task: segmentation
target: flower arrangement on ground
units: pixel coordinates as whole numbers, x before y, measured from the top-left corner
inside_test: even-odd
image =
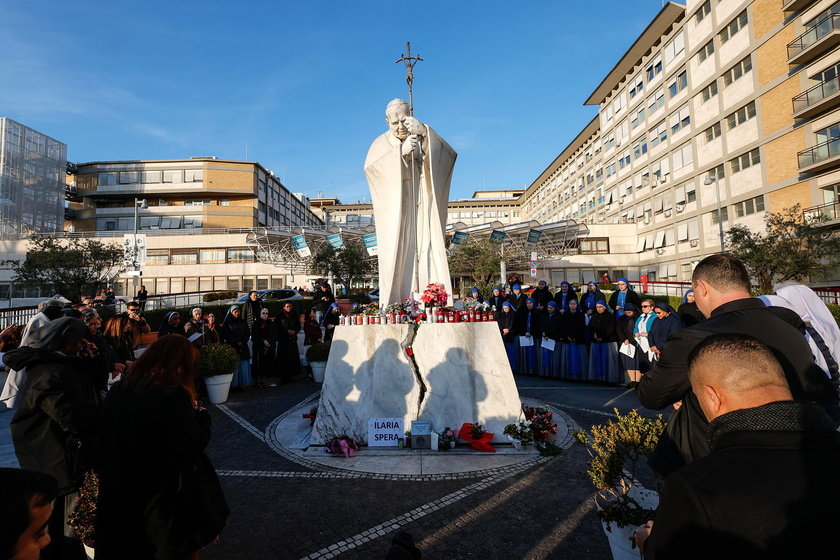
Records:
[[[526,421],[529,421],[534,441],[542,442],[548,440],[549,436],[557,433],[557,424],[552,421],[552,414],[547,406],[541,406],[537,407],[523,407],[523,411]]]
[[[405,304],[403,303],[396,302],[389,304],[385,307],[385,313],[393,313],[398,315],[405,311]]]
[[[448,300],[448,296],[445,290],[445,286],[440,283],[432,283],[427,286],[421,297],[421,301],[428,307],[445,306]]]
[[[363,311],[361,312],[366,315],[379,315],[380,313],[379,302],[372,302],[362,306]]]
[[[69,517],[68,523],[75,531],[77,537],[86,545],[93,548],[95,544],[95,537],[94,533],[95,527],[96,509],[98,498],[98,476],[95,471],[91,470],[84,474],[84,479],[79,491],[78,500],[74,510]]]
[[[476,422],[471,425],[469,429],[469,434],[472,440],[479,440],[483,437],[486,432],[484,429],[483,425]]]
[[[524,445],[528,445],[534,443],[534,433],[532,428],[532,424],[530,420],[522,420],[516,423],[512,423],[505,426],[503,433],[512,439],[520,441]]]
[[[442,433],[442,438],[446,441],[453,443],[457,441],[458,437],[458,431],[454,429],[449,427],[445,427],[444,431]]]
[[[334,436],[325,444],[325,451],[331,454],[343,456],[348,458],[356,455],[359,450],[359,446],[353,439],[343,433],[341,436]]]
[[[458,433],[459,438],[469,442],[471,446],[478,451],[491,452],[497,451],[488,443],[495,437],[493,433],[486,432],[482,424],[477,423],[464,423]]]

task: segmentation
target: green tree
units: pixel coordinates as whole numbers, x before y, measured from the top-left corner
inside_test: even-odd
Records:
[[[769,213],[766,218],[766,226],[763,234],[751,231],[744,225],[734,226],[727,231],[726,235],[731,254],[743,262],[754,276],[762,292],[771,292],[773,282],[796,281],[803,282],[825,277],[840,264],[840,237],[822,224],[828,219],[823,214],[804,216],[799,204],[778,213]]]
[[[314,273],[323,276],[327,276],[331,273],[336,281],[344,286],[345,293],[349,295],[352,282],[359,279],[369,277],[373,271],[373,266],[368,257],[366,249],[359,241],[346,241],[343,248],[337,249],[330,244],[325,244],[313,255],[311,268]]]
[[[489,295],[488,289],[494,277],[500,275],[501,251],[501,244],[486,237],[469,236],[462,244],[458,246],[458,250],[449,254],[448,259],[450,273],[457,274],[469,274],[474,283],[485,297]]]
[[[107,244],[92,238],[77,240],[61,240],[49,237],[32,238],[24,261],[10,260],[4,261],[4,265],[8,266],[16,273],[12,280],[21,286],[31,288],[41,288],[61,295],[74,302],[79,302],[82,296],[94,296],[107,285],[107,281],[124,271],[123,252],[120,246]]]

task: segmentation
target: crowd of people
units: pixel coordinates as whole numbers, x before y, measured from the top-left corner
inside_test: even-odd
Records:
[[[693,289],[686,291],[679,309],[675,310],[667,303],[641,298],[626,278],[617,280],[617,288],[608,299],[595,281],[590,281],[580,295],[564,280],[554,294],[543,281],[527,296],[518,284],[513,284],[510,294],[505,294],[500,287],[495,287],[486,302],[494,308],[513,373],[582,381],[621,383],[628,379],[627,387],[636,388],[642,377],[658,359],[671,333],[704,320],[694,301]],[[474,301],[483,301],[477,289],[473,289],[470,296]]]

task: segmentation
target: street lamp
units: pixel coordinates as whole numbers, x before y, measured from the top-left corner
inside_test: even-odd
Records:
[[[709,174],[704,181],[704,185],[708,185],[715,184],[717,203],[718,223],[719,227],[720,249],[721,253],[725,252],[723,223],[723,219],[721,209],[720,192],[717,174]]]
[[[140,266],[139,268],[138,255],[138,240],[137,236],[139,224],[139,208],[148,209],[148,204],[146,199],[142,199],[134,198],[134,242],[133,259],[132,257],[134,271],[133,284],[134,294],[136,294],[138,289]]]

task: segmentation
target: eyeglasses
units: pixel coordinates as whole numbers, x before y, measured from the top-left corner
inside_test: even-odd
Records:
[[[643,308],[649,308],[652,306],[648,305],[643,304],[643,305],[640,306]]]

